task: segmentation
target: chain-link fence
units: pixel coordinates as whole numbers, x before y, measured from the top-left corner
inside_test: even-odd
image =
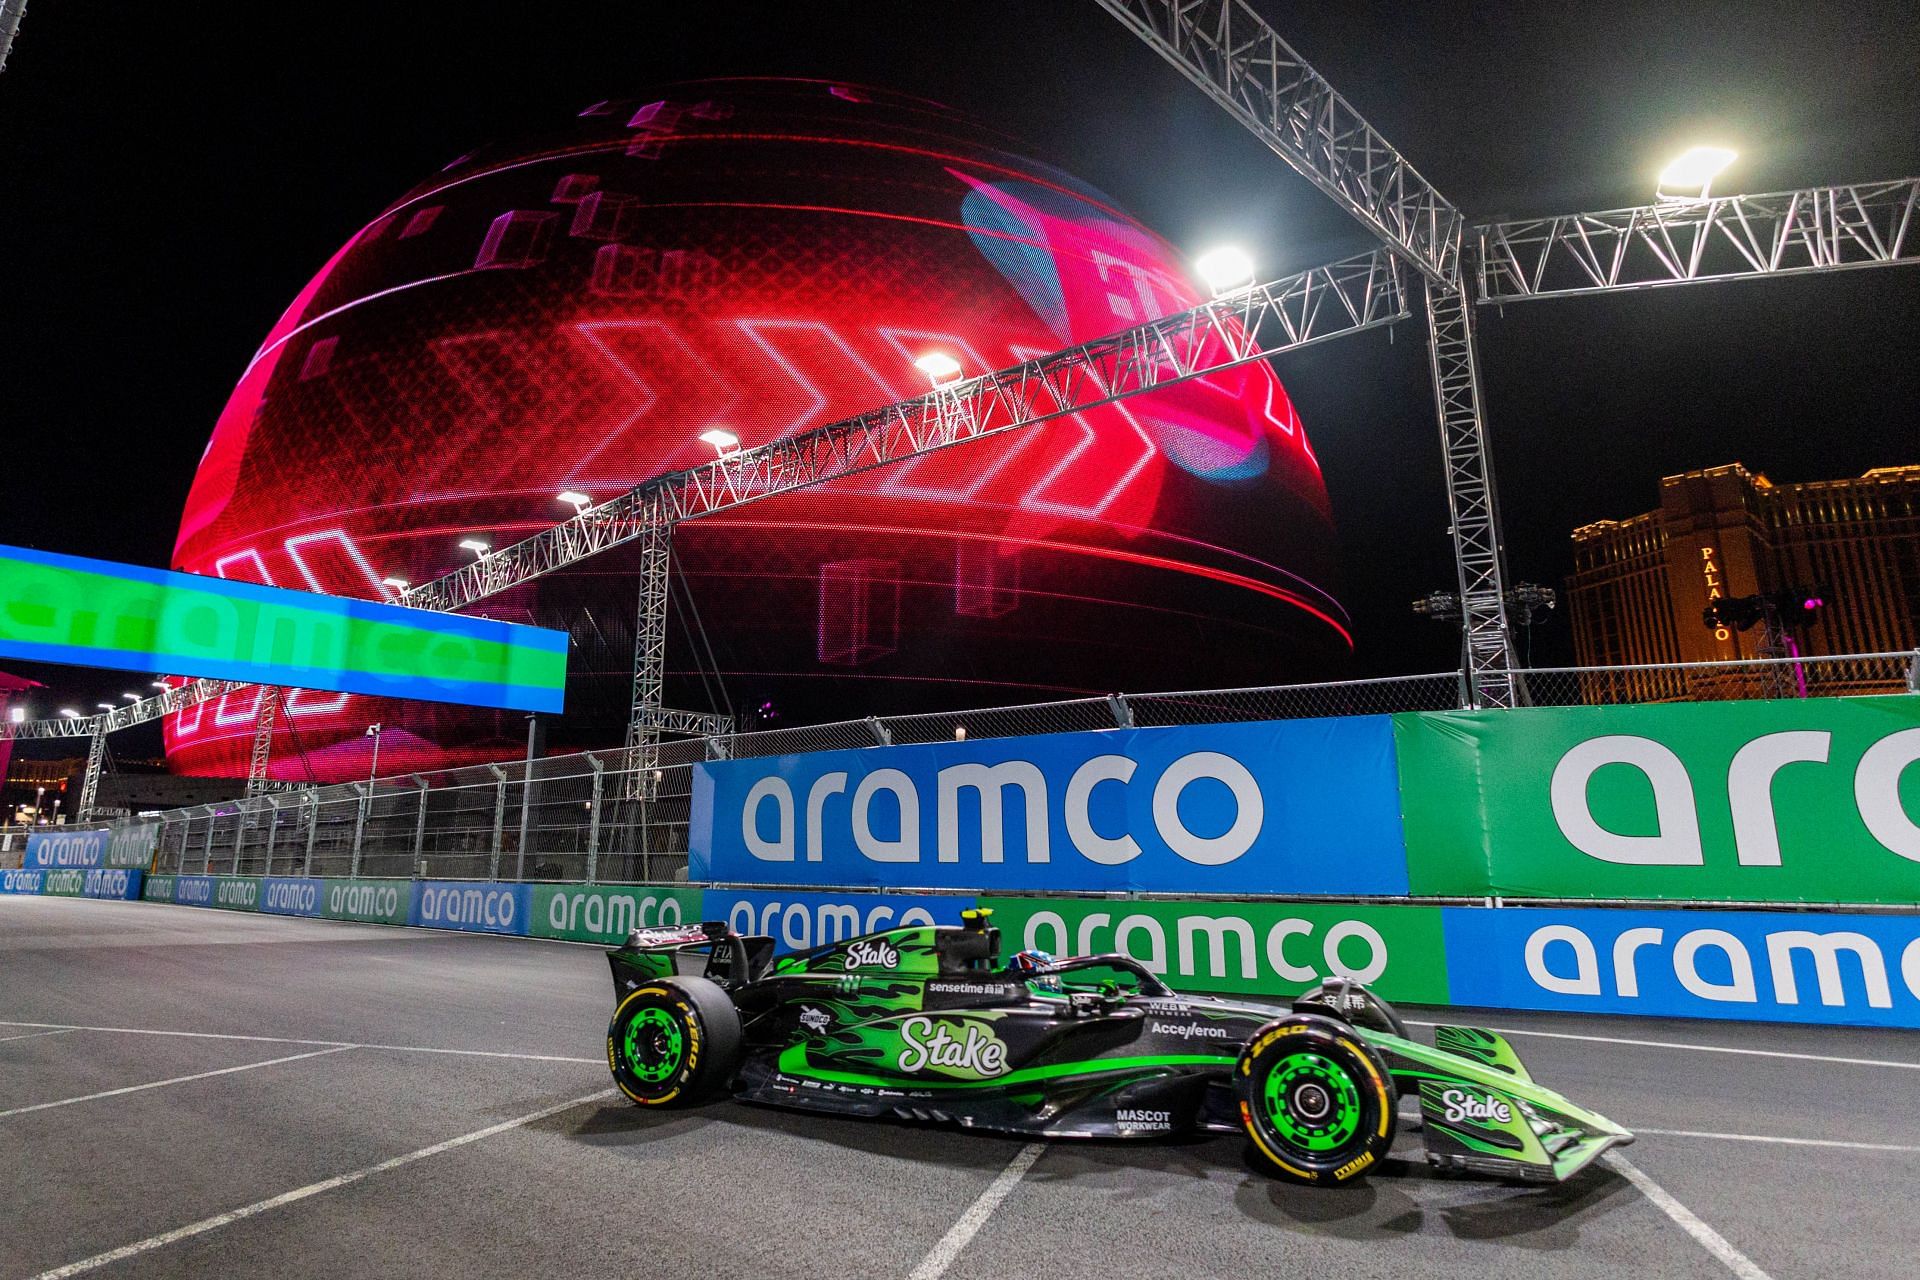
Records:
[[[1466,685],[1457,671],[1430,675],[1242,689],[1119,695],[938,714],[882,717],[664,743],[658,769],[637,777],[621,749],[465,768],[271,794],[160,814],[157,868],[164,871],[572,881],[666,881],[685,878],[693,764],[707,760],[853,748],[1122,728],[1456,709],[1467,704]],[[1878,654],[1713,664],[1531,670],[1520,674],[1517,685],[1531,706],[1920,692],[1920,654]]]
[[[1912,692],[1920,689],[1920,653],[1884,653],[1827,657],[1791,657],[1708,664],[1683,664],[1535,669],[1524,672],[1519,683],[1528,705],[1551,706],[1798,698]]]

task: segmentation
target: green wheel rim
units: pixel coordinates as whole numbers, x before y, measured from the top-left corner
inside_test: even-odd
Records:
[[[1279,1060],[1265,1077],[1262,1100],[1266,1119],[1277,1136],[1296,1149],[1317,1153],[1339,1149],[1351,1141],[1360,1129],[1362,1117],[1360,1093],[1348,1072],[1338,1064],[1315,1052],[1297,1052]]]
[[[637,1079],[656,1085],[669,1078],[680,1069],[684,1057],[685,1037],[681,1024],[666,1009],[647,1007],[640,1010],[628,1023],[623,1042],[625,1065]]]

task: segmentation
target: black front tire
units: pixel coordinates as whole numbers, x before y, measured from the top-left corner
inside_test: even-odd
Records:
[[[744,1038],[739,1014],[725,991],[713,982],[693,975],[645,981],[621,1000],[608,1026],[607,1051],[610,1072],[623,1093],[638,1105],[652,1107],[686,1106],[707,1100],[730,1086],[740,1065]]]
[[[1284,1179],[1308,1185],[1342,1185],[1362,1178],[1379,1165],[1392,1146],[1396,1122],[1396,1092],[1382,1056],[1342,1022],[1318,1014],[1297,1013],[1271,1021],[1252,1037],[1235,1066],[1234,1083],[1242,1123],[1263,1168]]]

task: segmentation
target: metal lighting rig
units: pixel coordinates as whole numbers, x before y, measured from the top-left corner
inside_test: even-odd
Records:
[[[1476,706],[1516,705],[1502,541],[1479,384],[1471,304],[1646,288],[1662,285],[1848,269],[1913,261],[1920,256],[1914,226],[1919,180],[1746,196],[1668,200],[1644,208],[1472,226],[1359,113],[1243,0],[1096,0],[1106,10],[1425,277],[1431,370],[1442,440],[1470,694]]]
[[[1429,319],[1429,361],[1443,451],[1457,584],[1469,696],[1475,706],[1514,706],[1521,698],[1514,678],[1503,546],[1479,381],[1473,306],[1711,281],[1835,271],[1920,261],[1920,179],[1744,196],[1667,198],[1630,210],[1471,224],[1244,0],[1096,0],[1103,7],[1379,239],[1385,250],[1221,297],[1205,306],[997,373],[943,385],[926,395],[655,480],[398,597],[413,607],[455,610],[630,540],[644,541],[629,758],[648,788],[661,732],[715,733],[723,717],[661,707],[670,533],[682,521],[1079,411],[1404,317],[1400,262],[1421,274]],[[95,716],[0,725],[0,738],[98,737],[244,687],[231,681],[196,680],[151,699]],[[264,702],[252,768],[263,780],[274,706]],[[0,0],[0,31],[18,20],[22,0]],[[1253,335],[1264,323],[1283,340],[1258,351]]]
[[[649,789],[661,733],[719,734],[728,731],[722,715],[666,709],[661,705],[670,538],[679,523],[1002,433],[1018,430],[1298,349],[1329,338],[1395,323],[1408,315],[1400,269],[1388,253],[1378,250],[1266,283],[1240,288],[1199,306],[999,371],[941,384],[926,394],[768,444],[726,451],[713,462],[651,479],[604,503],[583,505],[574,517],[511,545],[479,552],[472,563],[430,582],[397,591],[395,604],[452,612],[635,539],[643,542],[634,696],[627,737],[632,783]],[[0,737],[45,738],[103,735],[248,687],[240,682],[197,678],[152,698],[92,716],[0,724]],[[257,726],[250,773],[265,778],[267,732]]]

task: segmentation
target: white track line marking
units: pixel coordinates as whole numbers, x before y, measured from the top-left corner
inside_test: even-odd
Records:
[[[1735,1133],[1633,1127],[1632,1131],[1638,1135],[1667,1136],[1745,1142],[1902,1153],[1920,1153],[1920,1145],[1909,1145]]]
[[[340,1052],[358,1046],[348,1045],[337,1045],[332,1047],[260,1062],[246,1064],[113,1089],[76,1097],[4,1110],[0,1110],[0,1118],[36,1112],[183,1083],[247,1071]]]
[[[59,1031],[86,1031],[99,1033],[211,1039],[247,1042],[387,1050],[391,1051],[586,1064],[598,1064],[605,1059],[594,1057],[574,1057],[512,1052],[292,1038],[120,1027],[78,1026],[0,1021],[0,1026],[26,1026],[55,1027]]]
[[[1647,1175],[1615,1150],[1607,1153],[1602,1159],[1625,1177],[1652,1203],[1710,1253],[1742,1280],[1772,1280],[1767,1273]]]
[[[1773,1051],[1730,1046],[1708,1045],[1513,1028],[1485,1027],[1499,1034],[1670,1049],[1818,1062],[1836,1064],[1894,1068],[1920,1071],[1920,1062],[1858,1058],[1783,1051]],[[1444,1024],[1435,1022],[1408,1020],[1409,1025],[1432,1027]]]
[[[936,1280],[944,1274],[1009,1193],[1044,1152],[1046,1144],[1035,1142],[1023,1147],[909,1275],[908,1280]]]
[[[22,1034],[0,1037],[0,1043],[17,1040],[47,1036],[55,1036],[69,1033],[74,1028],[58,1028],[60,1029],[30,1032]]]
[[[317,1182],[42,1273],[33,1280],[62,1280],[254,1216],[483,1139],[613,1095],[616,1090],[608,1089],[561,1103],[344,1174]]]

